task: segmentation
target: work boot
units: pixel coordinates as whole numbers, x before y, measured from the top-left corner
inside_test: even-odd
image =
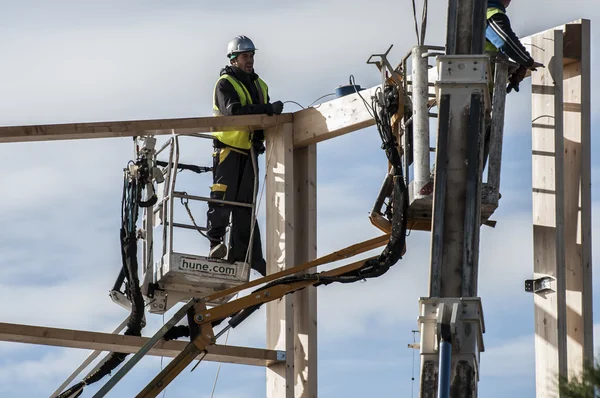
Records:
[[[211,248],[209,254],[209,258],[223,259],[226,256],[227,252],[227,248],[224,243],[220,242],[212,242],[211,244]]]
[[[251,268],[255,270],[262,276],[266,276],[266,263],[265,259],[261,259],[257,261],[255,260],[251,266]]]

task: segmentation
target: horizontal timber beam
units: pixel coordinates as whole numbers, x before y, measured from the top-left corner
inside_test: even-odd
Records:
[[[130,353],[135,353],[150,339],[145,337],[129,336],[114,334],[26,325],[6,323],[0,323],[0,341],[83,349]],[[208,348],[208,355],[202,360],[235,364],[259,366],[266,366],[281,362],[277,358],[277,351],[257,348],[213,345]],[[188,341],[160,341],[147,355],[170,357],[176,357],[185,347]]]
[[[337,137],[348,133],[375,125],[375,121],[366,105],[371,106],[371,97],[381,85],[378,85],[359,92],[360,95],[356,93],[322,103],[313,107],[302,110],[294,113],[293,124],[294,137],[293,142],[294,148],[299,148]],[[363,98],[368,103],[364,104]]]
[[[534,37],[558,30],[563,30],[563,68],[581,61],[581,55],[579,49],[581,46],[581,30],[584,19],[580,19],[538,33],[522,38],[521,41],[529,50],[531,54],[532,50],[532,41]],[[531,77],[531,70],[527,70],[526,77]],[[545,65],[546,69],[549,65]]]
[[[292,122],[293,116],[290,112],[276,116],[258,115],[189,118],[123,121],[57,124],[17,126],[6,126],[0,127],[0,143],[82,139],[129,137],[144,135],[170,135],[174,130],[175,134],[183,134],[206,133],[217,131],[223,131],[247,127],[255,129],[262,129],[286,123]]]

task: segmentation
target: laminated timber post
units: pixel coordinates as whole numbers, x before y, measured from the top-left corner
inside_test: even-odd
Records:
[[[293,140],[293,124],[287,123],[265,131],[267,153],[266,166],[266,251],[267,275],[271,274],[290,268],[294,265],[294,228],[293,161],[294,157]],[[281,363],[267,368],[267,398],[294,398],[293,378],[294,374],[294,328],[293,305],[294,295],[287,295],[276,301],[266,304],[267,317],[266,342],[268,349],[280,350],[285,352],[285,360]]]
[[[316,144],[295,149],[293,162],[294,174],[294,229],[295,249],[294,254],[296,264],[300,264],[313,260],[317,257],[317,157]],[[294,309],[294,370],[295,396],[299,398],[317,398],[318,375],[317,354],[317,287],[311,286],[294,294],[295,298]],[[314,268],[308,272],[317,272]]]
[[[267,274],[272,274],[316,258],[316,150],[315,145],[294,150],[293,139],[293,123],[287,124],[266,130],[267,152],[267,175],[266,179],[267,215]],[[285,351],[286,357],[284,362],[267,367],[267,398],[317,397],[316,370],[316,288],[310,287],[304,290],[267,304],[267,348]]]
[[[591,248],[591,159],[590,144],[591,122],[590,99],[590,21],[583,19],[530,36],[533,57],[547,67],[531,73],[532,81],[532,182],[534,279],[526,281],[526,290],[534,294],[535,349],[536,361],[536,397],[557,397],[558,375],[571,377],[582,373],[584,363],[593,364],[593,326]]]

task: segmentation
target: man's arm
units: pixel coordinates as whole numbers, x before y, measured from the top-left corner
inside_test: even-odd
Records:
[[[239,96],[230,82],[225,79],[221,79],[217,84],[216,93],[216,103],[221,112],[225,116],[260,114],[273,114],[273,110],[270,103],[264,104],[250,104],[242,106],[239,100]]]
[[[521,43],[519,39],[513,31],[508,17],[502,13],[498,13],[489,18],[486,33],[486,38],[502,52],[519,64],[527,68],[531,68],[534,64],[534,60],[526,49]]]

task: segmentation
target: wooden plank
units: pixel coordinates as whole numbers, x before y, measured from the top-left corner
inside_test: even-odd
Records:
[[[489,192],[491,203],[497,207],[499,202],[501,174],[503,141],[506,103],[506,91],[508,75],[508,63],[501,62],[496,64],[495,68],[494,85],[494,89],[492,103],[492,123],[491,127],[488,159],[489,161],[487,182],[490,188]]]
[[[566,70],[563,82],[564,92],[564,101],[572,106],[564,110],[564,193],[565,209],[564,213],[565,225],[565,255],[566,279],[567,331],[567,346],[568,366],[570,371],[582,370],[584,351],[583,298],[583,275],[581,265],[581,237],[580,228],[581,222],[579,205],[580,201],[581,174],[582,170],[581,157],[581,83],[580,64],[573,64]]]
[[[294,212],[293,201],[294,197],[293,146],[293,124],[287,123],[278,127],[266,130],[265,135],[267,143],[266,175],[266,250],[267,274],[271,274],[294,266]],[[294,295],[288,295],[279,300],[267,303],[266,308],[266,336],[267,348],[286,352],[286,362],[267,367],[267,385],[266,394],[267,398],[294,398],[294,322],[293,311]]]
[[[523,37],[520,40],[526,47],[531,48],[531,53],[533,57],[533,50],[531,46],[533,38],[540,35],[557,30],[563,31],[563,67],[569,66],[569,65],[580,62],[582,56],[576,55],[577,49],[581,44],[581,25],[585,23],[589,23],[589,20],[585,19],[580,19],[554,27],[543,32],[539,32],[533,35]],[[531,77],[531,72],[529,69],[526,73],[526,77]],[[536,59],[537,63],[542,61]]]
[[[145,134],[162,135],[171,134],[173,128],[177,134],[203,133],[249,127],[255,129],[267,128],[285,123],[290,123],[293,119],[293,114],[287,113],[275,116],[255,115],[224,117],[205,117],[149,120],[116,121],[81,123],[57,124],[0,127],[0,143],[80,139],[127,137]]]
[[[547,31],[532,38],[532,57],[548,66],[532,74],[532,180],[534,270],[534,278],[549,276],[557,279],[553,291],[534,294],[534,300],[536,371],[536,397],[552,397],[558,374],[566,375],[566,311],[565,304],[564,217],[563,185],[564,181],[563,134],[562,88],[563,78],[563,36],[561,31]]]
[[[371,107],[371,97],[381,85],[360,91],[359,94],[352,94],[326,102],[316,106],[294,113],[294,147],[299,148],[337,137],[351,132],[375,125],[375,122],[367,106]],[[363,98],[367,103],[363,103]]]
[[[567,25],[566,30],[570,34],[569,41],[564,43],[564,49],[569,51],[569,58],[578,58],[582,60],[565,68],[563,77],[564,93],[564,121],[565,227],[566,300],[567,312],[567,355],[569,376],[582,373],[584,362],[593,360],[593,340],[591,262],[591,189],[590,138],[590,71],[589,59],[590,25],[588,20],[579,25]],[[583,42],[587,42],[587,54],[583,48]],[[579,37],[573,37],[576,33]]]
[[[0,323],[0,341],[92,350],[98,350],[110,352],[136,353],[150,338],[77,330],[6,323]],[[277,351],[246,347],[213,345],[208,348],[208,353],[204,360],[218,362],[258,366],[267,366],[277,363]],[[185,348],[189,341],[163,341],[158,343],[149,351],[148,355],[169,357],[174,358]]]
[[[317,252],[317,144],[294,150],[294,181],[295,189],[294,206],[295,214],[294,218],[295,246],[295,264],[300,264],[316,259]],[[317,288],[312,286],[295,293],[294,312],[295,339],[294,350],[294,389],[296,398],[317,398]],[[307,271],[312,273],[318,271],[314,268]]]
[[[593,309],[593,286],[592,263],[592,225],[591,160],[591,21],[583,18],[581,22],[581,82],[581,152],[581,197],[580,201],[581,209],[580,215],[581,219],[581,255],[583,304],[582,308],[584,332],[584,360],[592,366],[594,362],[594,345],[593,336],[594,332]]]

